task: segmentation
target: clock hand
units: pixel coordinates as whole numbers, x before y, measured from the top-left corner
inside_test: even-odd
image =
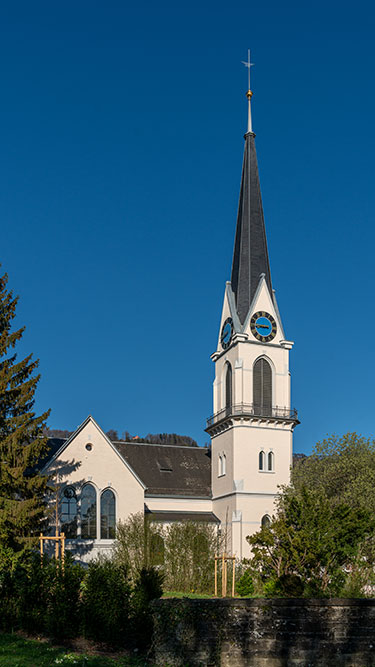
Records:
[[[264,328],[268,329],[270,326],[271,325],[256,324],[256,327],[258,328],[262,328],[266,329]]]

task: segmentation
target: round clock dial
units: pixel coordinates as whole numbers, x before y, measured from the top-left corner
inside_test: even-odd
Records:
[[[231,342],[233,333],[233,322],[231,317],[228,317],[225,321],[222,327],[221,334],[221,344],[223,348],[223,349],[227,349],[229,346]]]
[[[268,313],[264,311],[258,311],[252,316],[250,324],[251,331],[256,339],[262,342],[270,342],[275,337],[277,330],[277,326],[275,321],[273,317]]]

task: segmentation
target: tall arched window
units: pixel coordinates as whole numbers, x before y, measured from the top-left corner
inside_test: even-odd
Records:
[[[272,412],[272,370],[270,365],[264,358],[260,358],[255,363],[253,369],[253,402],[255,415],[256,414],[263,416],[271,416]]]
[[[224,452],[222,459],[222,474],[225,475],[226,475],[226,455]]]
[[[225,405],[227,414],[230,414],[232,403],[232,368],[229,362],[226,363],[225,387]]]
[[[265,466],[265,455],[264,451],[260,451],[259,454],[259,470],[262,471],[264,470]]]
[[[268,464],[268,471],[273,471],[274,467],[274,455],[272,451],[271,450],[268,454],[267,458]]]
[[[97,535],[96,524],[96,491],[92,484],[87,484],[82,488],[81,501],[81,537],[85,539],[96,539]]]
[[[77,537],[77,501],[75,489],[71,486],[67,486],[62,492],[60,502],[60,513],[61,529],[67,539],[73,539]]]
[[[224,473],[221,471],[223,470],[223,466],[222,457],[223,456],[219,455],[218,460],[218,476],[220,476]]]
[[[115,539],[116,519],[116,502],[114,493],[110,489],[106,489],[101,496],[100,508],[101,530],[101,539]]]
[[[264,515],[262,518],[261,523],[261,527],[262,529],[267,528],[270,526],[271,522],[271,520],[269,516],[268,515]]]

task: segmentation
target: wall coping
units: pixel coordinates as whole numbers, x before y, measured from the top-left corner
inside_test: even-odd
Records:
[[[265,606],[276,607],[356,607],[360,606],[367,607],[375,607],[375,598],[217,598],[205,599],[184,597],[182,598],[165,598],[153,601],[153,606],[156,607],[170,604],[183,603],[198,607],[218,605],[219,604],[224,607],[263,607]]]

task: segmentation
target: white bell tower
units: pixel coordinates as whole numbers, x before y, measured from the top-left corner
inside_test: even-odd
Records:
[[[213,388],[213,415],[208,420],[206,430],[212,438],[212,482],[213,510],[220,520],[227,537],[227,550],[241,558],[250,555],[246,536],[256,532],[274,511],[274,503],[279,485],[289,483],[292,460],[293,430],[298,422],[297,413],[291,406],[289,354],[294,342],[286,340],[272,285],[255,148],[255,135],[252,131],[250,106],[252,94],[250,89],[247,94],[249,109],[249,125],[246,135],[231,279],[226,285],[217,348],[211,357],[215,364],[215,378]]]

